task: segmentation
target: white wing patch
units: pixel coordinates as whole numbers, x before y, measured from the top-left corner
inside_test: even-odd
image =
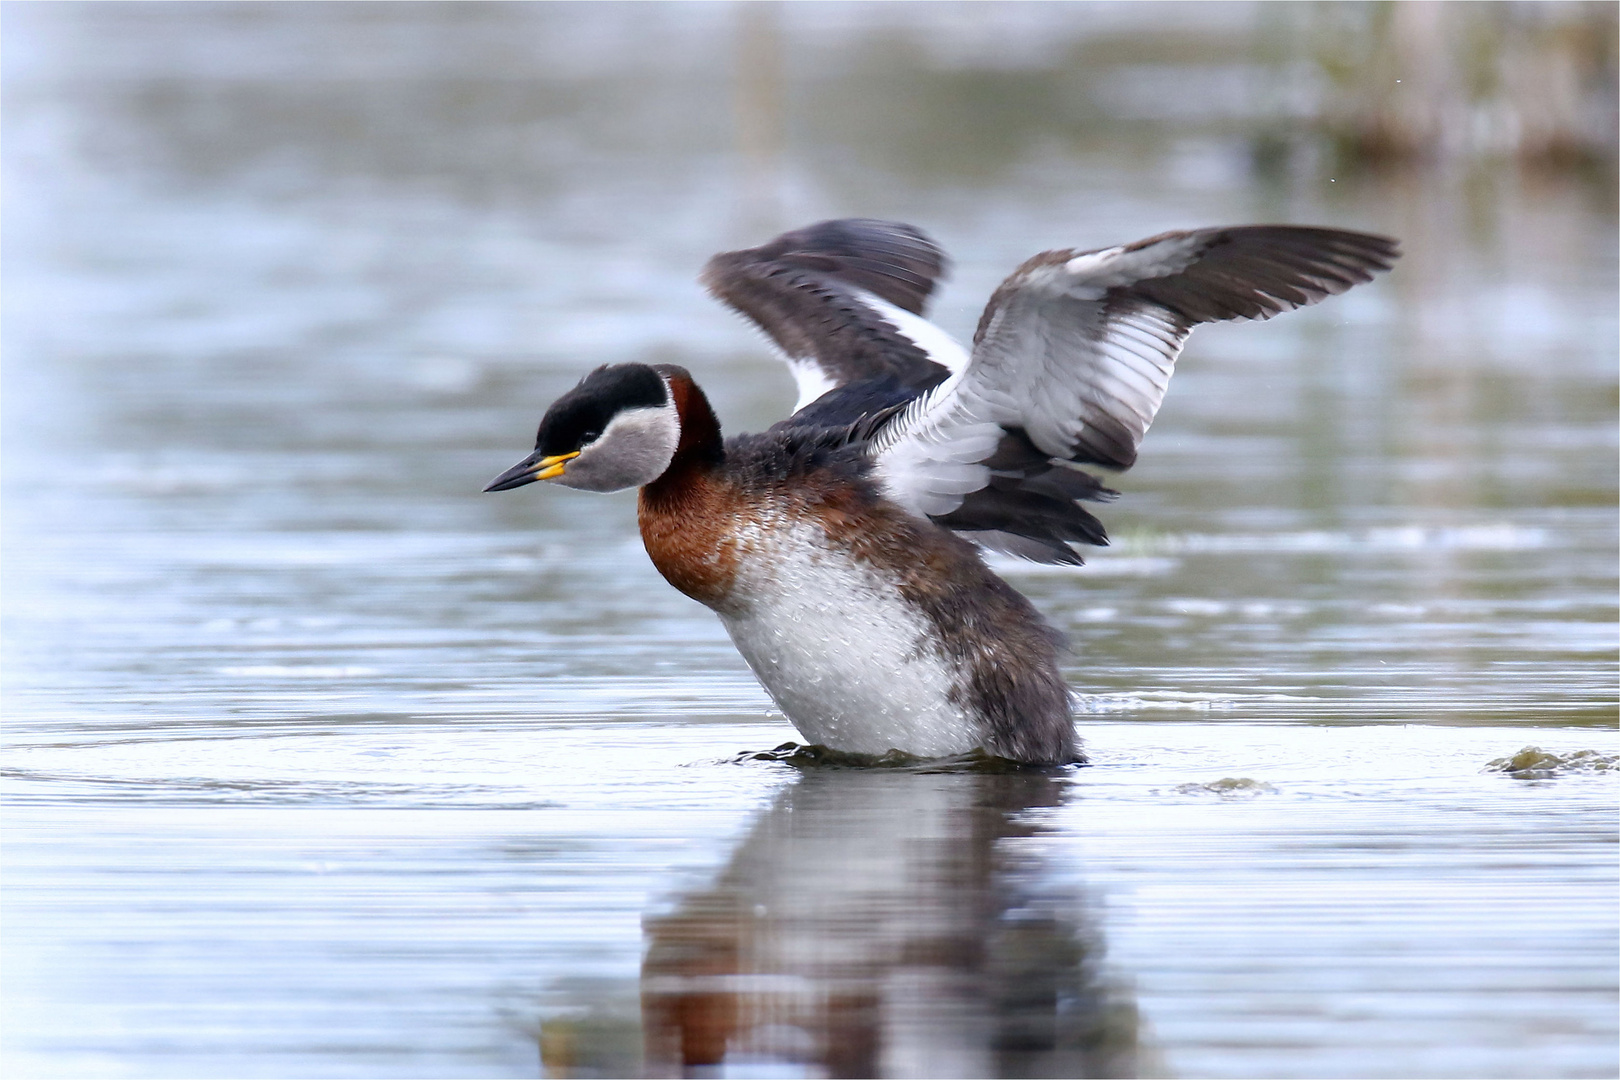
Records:
[[[829,376],[814,358],[788,357],[781,349],[776,349],[777,354],[786,364],[795,381],[798,391],[798,398],[791,412],[796,413],[838,386],[837,382]]]
[[[996,289],[984,311],[968,365],[960,369],[917,323],[887,309],[883,316],[953,369],[952,377],[914,401],[888,423],[868,447],[874,477],[891,502],[991,547],[1046,562],[1078,562],[1066,543],[1107,543],[1101,524],[1077,503],[1111,495],[1096,477],[1065,465],[1096,465],[1119,470],[1130,468],[1165,395],[1177,356],[1193,326],[1206,322],[1268,318],[1342,292],[1389,268],[1400,254],[1397,242],[1387,237],[1322,228],[1260,225],[1164,234],[1140,242],[1092,252],[1053,249],[1028,259]]]
[[[1139,243],[1091,252],[1053,251],[1036,256],[1015,271],[992,296],[968,366],[960,368],[940,350],[933,358],[953,368],[953,377],[916,401],[885,428],[871,449],[876,474],[890,498],[915,513],[937,518],[961,507],[966,497],[991,482],[986,462],[997,450],[1004,432],[1019,431],[1048,459],[1128,469],[1163,399],[1176,358],[1194,324],[1240,318],[1261,319],[1340,293],[1389,266],[1399,254],[1394,240],[1336,230],[1283,226],[1249,226],[1161,235]],[[884,309],[884,318],[934,352],[931,324]]]
[[[1097,299],[1106,288],[1132,285],[1138,281],[1176,273],[1190,265],[1205,242],[1197,233],[1168,236],[1133,249],[1125,245],[1076,255],[1059,266],[1051,266],[1055,279],[1060,278],[1072,296],[1097,290],[1098,296],[1085,295],[1085,299]]]
[[[962,345],[940,328],[926,319],[906,311],[867,291],[855,290],[860,303],[925,353],[929,360],[957,374],[965,370],[969,362],[969,355]],[[828,374],[815,357],[791,357],[772,340],[771,350],[787,366],[795,381],[799,395],[791,411],[795,414],[841,384]]]
[[[859,300],[925,353],[931,361],[946,368],[954,374],[965,370],[969,362],[969,354],[956,340],[936,325],[924,318],[906,311],[869,292],[858,291]]]
[[[966,496],[990,483],[990,469],[981,463],[994,453],[1006,429],[1020,427],[1039,450],[1056,459],[1070,459],[1087,446],[1116,447],[1124,440],[1134,449],[1158,410],[1187,331],[1166,310],[1149,306],[1107,312],[1102,302],[1109,289],[1186,266],[1194,254],[1195,238],[1178,238],[1137,250],[1116,247],[1022,270],[1015,291],[993,309],[970,368],[952,368],[954,376],[918,400],[884,431],[873,451],[878,479],[889,498],[917,514],[938,518],[959,508]]]
[[[889,499],[920,516],[944,516],[958,508],[966,495],[987,485],[991,470],[981,462],[993,454],[1004,432],[994,416],[1012,416],[1007,408],[993,408],[979,385],[965,384],[960,372],[915,401],[881,433],[872,450],[876,476]]]
[[[1053,458],[1070,459],[1086,444],[1138,443],[1157,413],[1186,333],[1164,312],[1143,308],[1104,319],[1097,305],[1059,319],[1037,302],[1019,311],[1011,304],[994,318],[1017,320],[1019,327],[992,325],[970,371],[957,374],[919,399],[883,431],[873,449],[877,476],[889,498],[917,514],[937,518],[959,508],[966,496],[990,483],[990,469],[981,463],[994,453],[1006,429],[1020,427],[1039,450]]]

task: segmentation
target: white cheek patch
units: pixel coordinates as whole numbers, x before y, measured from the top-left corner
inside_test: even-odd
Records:
[[[667,437],[678,442],[678,426],[672,423],[673,409],[669,406],[629,408],[616,414],[593,445],[603,445],[628,439],[643,442],[649,439],[655,441]]]
[[[613,491],[644,485],[658,478],[668,467],[679,441],[680,429],[674,406],[670,405],[630,409],[616,414],[601,435],[568,464],[557,482],[565,486],[594,491]]]

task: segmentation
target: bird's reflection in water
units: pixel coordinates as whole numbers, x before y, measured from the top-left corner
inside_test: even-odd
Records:
[[[1101,968],[1100,940],[1084,919],[1084,899],[1052,886],[1029,810],[1052,806],[1062,798],[1063,783],[1040,773],[919,775],[882,770],[817,769],[800,776],[761,817],[714,885],[677,899],[672,912],[645,920],[646,950],[641,979],[641,1040],[645,1071],[651,1076],[1130,1076],[1137,1069],[1137,1021],[1131,1000],[1109,985]],[[585,1075],[599,1071],[580,1040],[567,1040],[571,1053],[547,1055],[551,1075]]]

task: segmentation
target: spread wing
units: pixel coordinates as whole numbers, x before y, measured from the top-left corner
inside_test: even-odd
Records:
[[[1092,252],[1050,251],[1026,261],[994,292],[980,320],[969,365],[908,406],[876,437],[870,452],[887,495],[909,509],[994,547],[1043,561],[1080,562],[1067,542],[1106,543],[1102,525],[1074,501],[1112,496],[1099,481],[1074,467],[1087,463],[1123,470],[1130,467],[1164,396],[1176,357],[1192,328],[1203,322],[1265,318],[1341,293],[1391,266],[1399,253],[1396,241],[1383,237],[1329,229],[1283,226],[1250,226],[1163,234],[1137,243]]]
[[[921,316],[929,297],[945,269],[944,253],[923,233],[910,225],[872,219],[842,219],[823,222],[787,233],[760,247],[715,255],[700,278],[713,295],[758,325],[779,349],[794,375],[800,392],[795,414],[833,390],[863,384],[860,393],[841,394],[817,407],[812,422],[845,423],[874,408],[906,400],[934,386],[967,364],[967,352]]]

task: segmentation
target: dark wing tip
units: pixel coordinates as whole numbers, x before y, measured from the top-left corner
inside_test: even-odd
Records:
[[[870,219],[841,219],[819,222],[784,234],[759,247],[717,254],[708,262],[699,279],[717,299],[753,322],[774,341],[793,367],[802,395],[865,380],[892,377],[918,393],[949,373],[899,324],[891,306],[919,317],[946,264],[942,252],[923,232],[908,224]]]
[[[872,293],[906,311],[921,315],[938,281],[943,277],[948,264],[941,249],[921,230],[908,224],[877,219],[849,218],[823,221],[783,234],[759,247],[716,255],[707,265],[700,280],[722,299],[731,293],[730,281],[738,274],[799,270],[829,277]]]
[[[1263,319],[1316,302],[1372,280],[1375,274],[1389,270],[1401,254],[1399,242],[1392,237],[1323,227],[1276,225],[1257,225],[1166,234],[1131,246],[1138,249],[1162,240],[1196,237],[1203,242],[1190,262],[1176,270],[1111,291],[1116,301],[1132,298],[1144,299],[1176,312],[1190,324],[1235,319]]]

